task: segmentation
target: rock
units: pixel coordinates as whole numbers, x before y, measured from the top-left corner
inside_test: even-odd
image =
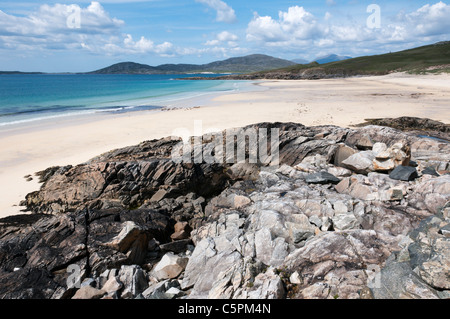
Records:
[[[155,267],[153,271],[154,276],[159,280],[168,279],[172,279],[178,277],[185,268],[188,262],[189,258],[182,258],[172,253],[166,253],[163,257],[159,263]]]
[[[397,166],[389,175],[390,179],[405,181],[412,181],[418,177],[418,174],[416,169],[412,167],[406,166]]]
[[[342,167],[332,167],[328,169],[328,173],[329,173],[339,178],[346,177],[348,177],[352,175],[352,171],[349,170]]]
[[[101,290],[102,290],[106,293],[109,294],[117,292],[121,289],[123,288],[123,284],[119,281],[117,277],[113,276],[114,277],[109,278],[103,286]]]
[[[257,165],[248,163],[239,163],[232,165],[226,172],[228,176],[235,180],[241,179],[245,179],[254,180],[258,179],[259,173],[260,173],[260,169]]]
[[[266,273],[262,273],[256,276],[252,290],[248,294],[248,299],[282,299],[285,295],[285,291],[283,283],[280,277],[274,274],[274,269],[270,268]]]
[[[341,180],[329,173],[324,171],[320,171],[322,172],[311,174],[306,176],[306,181],[307,183],[318,184],[338,184]]]
[[[370,150],[372,149],[374,144],[370,136],[368,135],[364,135],[357,141],[356,146],[358,149],[365,150]]]
[[[443,235],[447,238],[449,238],[450,236],[450,224],[448,224],[446,225],[439,230],[439,233]]]
[[[383,153],[383,155],[386,150],[387,152],[387,144],[378,142],[374,144],[372,148],[372,152],[373,152],[377,160],[378,159],[385,159],[389,158],[389,156],[385,157],[387,156],[380,155]]]
[[[357,151],[350,147],[345,145],[341,144],[336,151],[334,161],[334,165],[340,167],[338,166],[342,166],[342,162],[349,158],[351,156],[357,153]]]
[[[375,157],[372,151],[365,151],[354,154],[342,162],[342,164],[344,167],[361,174],[366,174],[374,170],[373,165],[373,161]]]
[[[374,159],[373,162],[373,167],[375,171],[379,171],[384,172],[391,171],[396,167],[394,162],[393,160],[388,158],[389,159],[384,160]]]
[[[323,224],[323,222],[321,218],[320,219],[317,215],[313,215],[309,217],[309,222],[314,225],[318,227],[319,228],[321,228]]]
[[[400,201],[404,199],[403,192],[403,190],[402,189],[398,189],[392,188],[394,189],[390,189],[389,192],[390,200],[396,201]]]
[[[345,230],[358,228],[356,227],[359,226],[359,223],[355,216],[351,213],[347,214],[340,214],[336,215],[332,218],[333,224],[335,230]]]
[[[166,291],[167,291],[174,287],[179,287],[179,284],[175,281],[164,280],[159,282],[151,284],[142,294],[142,296],[146,299],[168,299],[174,296],[168,296],[166,295]]]
[[[160,245],[160,249],[164,252],[172,252],[176,254],[179,254],[185,252],[188,248],[189,244],[191,244],[191,239],[187,239],[183,240],[179,240],[172,242]]]
[[[190,234],[190,233],[192,230],[188,222],[179,222],[175,224],[174,229],[174,233],[170,236],[172,240],[176,241],[183,240],[189,238]]]
[[[240,208],[245,206],[251,203],[251,199],[245,196],[237,195],[235,196],[234,197],[234,207],[236,208]]]
[[[289,277],[290,283],[295,284],[297,285],[302,284],[302,280],[298,272],[295,272]]]
[[[445,175],[437,177],[420,181],[416,186],[417,191],[410,193],[408,199],[408,204],[413,207],[417,209],[426,210],[433,214],[437,214],[442,207],[446,206],[446,204],[450,199],[450,175]]]
[[[146,235],[144,231],[137,224],[132,221],[128,221],[123,224],[123,227],[120,233],[108,243],[105,244],[109,246],[122,253],[126,253],[135,242],[136,240],[141,242],[139,246],[146,247],[148,240]]]
[[[393,254],[388,260],[385,267],[381,271],[378,286],[372,288],[375,298],[403,298],[426,299],[438,299],[444,296],[443,292],[450,290],[450,256],[448,252],[450,248],[450,239],[438,230],[443,224],[450,225],[445,220],[441,213],[444,209],[441,210],[437,215],[431,216],[421,222],[419,226],[408,234],[408,238],[402,241],[404,247],[402,251],[407,251],[408,258],[403,258],[401,252],[397,254]]]
[[[99,299],[103,297],[106,294],[105,291],[98,289],[88,285],[81,287],[75,294],[72,298],[73,299]]]
[[[150,141],[106,153],[81,165],[51,168],[40,174],[43,184],[40,190],[28,195],[24,204],[34,213],[0,219],[0,299],[26,299],[71,298],[77,292],[75,288],[67,289],[68,265],[78,266],[81,270],[79,278],[89,287],[101,289],[106,299],[149,298],[156,299],[179,298],[335,298],[345,299],[395,295],[403,297],[448,297],[448,224],[450,220],[450,175],[435,176],[424,174],[413,183],[392,179],[385,173],[372,172],[370,165],[359,172],[333,166],[334,161],[347,161],[353,156],[371,161],[389,161],[406,166],[409,158],[408,146],[420,172],[425,167],[449,171],[450,149],[448,143],[378,126],[350,129],[331,126],[306,127],[296,123],[261,123],[248,128],[279,129],[280,165],[216,163],[174,163],[170,156],[178,141],[172,138]],[[175,271],[177,279],[158,279],[153,271],[164,266],[168,251],[176,259],[184,259],[185,267]],[[342,180],[338,185],[306,183],[307,175],[326,171]],[[386,290],[372,293],[372,279],[377,283],[380,269]],[[358,142],[365,138],[373,143],[372,147]],[[356,153],[357,144],[368,151]],[[205,144],[205,151],[212,149]]]
[[[97,284],[97,282],[92,278],[87,278],[81,283],[81,287],[88,286],[90,286],[96,288]]]
[[[168,194],[167,190],[163,189],[159,189],[151,198],[150,201],[157,202],[161,200]]]
[[[375,299],[440,299],[436,291],[428,286],[413,272],[407,263],[403,262],[404,263],[388,263],[383,269],[380,274],[380,285],[371,289]]]
[[[185,293],[179,289],[175,287],[173,287],[169,289],[165,292],[165,294],[169,300],[170,299],[177,298],[185,295]]]
[[[124,291],[122,293],[122,297],[127,299],[134,298],[140,294],[146,289],[148,288],[148,281],[144,272],[139,266],[133,265],[128,266],[122,266],[119,272],[119,280],[123,283],[124,287]]]
[[[423,175],[429,175],[438,177],[440,176],[433,167],[426,167],[422,172]]]

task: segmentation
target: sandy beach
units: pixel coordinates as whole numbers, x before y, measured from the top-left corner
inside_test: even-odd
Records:
[[[387,76],[307,81],[261,81],[256,84],[263,89],[242,93],[230,93],[199,100],[198,108],[173,110],[165,112],[156,112],[144,111],[119,114],[106,114],[80,118],[41,122],[26,126],[6,127],[0,129],[0,217],[21,213],[20,201],[24,199],[27,193],[38,190],[40,186],[34,173],[52,166],[75,165],[82,163],[97,155],[110,150],[139,143],[143,141],[174,135],[174,129],[185,128],[194,133],[194,121],[202,121],[203,130],[211,129],[220,130],[262,122],[297,122],[309,126],[333,124],[344,127],[349,127],[370,118],[409,116],[429,118],[450,124],[450,75],[422,75],[392,74]],[[26,175],[32,175],[33,180],[26,181]]]

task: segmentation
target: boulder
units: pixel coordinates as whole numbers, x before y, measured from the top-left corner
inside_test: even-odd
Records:
[[[185,268],[187,264],[189,259],[180,257],[170,252],[165,254],[159,263],[155,267],[153,270],[154,275],[158,280],[171,279],[178,277]]]
[[[148,282],[146,273],[142,269],[142,268],[136,265],[128,265],[126,266],[122,266],[120,270],[118,275],[120,282],[124,284],[124,289],[121,295],[122,298],[126,299],[130,299],[134,298],[140,294],[146,289],[148,288]]]
[[[174,227],[174,233],[170,236],[172,240],[176,241],[188,239],[192,230],[188,222],[177,222]]]
[[[356,217],[351,213],[348,213],[344,214],[338,214],[333,217],[332,218],[333,226],[335,230],[341,230],[356,229],[359,225],[359,223]]]
[[[395,161],[389,158],[385,160],[375,159],[373,161],[373,165],[374,171],[386,172],[391,171],[396,167],[394,162]]]
[[[422,172],[423,175],[429,175],[438,177],[440,176],[433,167],[426,167]]]
[[[71,298],[74,299],[99,299],[103,297],[106,293],[105,291],[86,285],[77,290],[76,294]]]
[[[335,154],[334,161],[334,165],[340,167],[338,166],[342,166],[342,162],[349,158],[351,156],[357,153],[357,150],[343,144],[341,144],[337,149]]]
[[[146,247],[148,241],[147,236],[143,229],[134,222],[132,221],[128,221],[123,223],[121,232],[109,242],[104,244],[111,247],[120,252],[126,253],[137,240],[141,243],[138,245],[133,245],[135,246]]]
[[[397,166],[389,175],[390,178],[395,180],[408,181],[412,181],[418,178],[418,173],[416,169],[416,168],[408,166]]]
[[[178,141],[172,138],[150,141],[109,152],[80,165],[50,168],[40,175],[44,183],[39,191],[29,194],[24,204],[36,214],[13,216],[0,220],[0,298],[72,298],[78,291],[67,287],[68,265],[79,267],[84,293],[92,298],[254,298],[369,298],[383,296],[448,298],[448,243],[450,207],[442,208],[450,199],[450,175],[422,175],[413,183],[392,179],[385,173],[372,172],[375,160],[385,165],[387,160],[407,167],[408,144],[419,171],[428,166],[440,171],[449,169],[450,149],[447,143],[384,127],[372,126],[359,129],[340,128],[333,126],[306,127],[296,123],[261,123],[248,128],[279,128],[280,167],[260,164],[205,163],[173,163],[171,153]],[[343,179],[336,185],[306,182],[307,176],[318,173],[314,178],[321,177],[323,171]],[[343,156],[342,162],[357,158],[365,164],[354,168],[333,167],[332,163]],[[380,278],[385,290],[372,291]],[[368,137],[366,145],[358,142]],[[356,153],[358,147],[368,150]],[[163,273],[158,279],[156,271]]]
[[[306,181],[307,183],[316,184],[338,184],[341,180],[329,173],[324,171],[320,171],[322,172],[311,174],[306,176]]]
[[[364,174],[366,174],[374,170],[373,165],[373,161],[375,158],[375,156],[372,151],[363,151],[354,154],[342,162],[342,166],[351,170],[357,173]]]

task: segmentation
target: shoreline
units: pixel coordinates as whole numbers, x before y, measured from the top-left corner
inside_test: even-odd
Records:
[[[202,120],[203,130],[210,129],[221,130],[264,122],[297,122],[307,126],[332,125],[347,127],[361,123],[367,118],[410,116],[428,118],[450,124],[450,75],[416,75],[394,74],[386,76],[315,80],[280,80],[252,81],[262,89],[253,91],[216,93],[198,99],[198,108],[171,110],[167,112],[155,111],[138,111],[115,114],[103,114],[85,116],[75,119],[53,121],[13,128],[8,130],[0,129],[0,146],[2,150],[0,161],[0,218],[21,213],[22,207],[16,206],[28,193],[38,190],[40,186],[34,174],[49,167],[81,164],[98,155],[119,148],[138,144],[144,141],[170,136],[178,128],[185,128],[194,134],[194,121]],[[33,181],[26,182],[25,175],[32,175]]]

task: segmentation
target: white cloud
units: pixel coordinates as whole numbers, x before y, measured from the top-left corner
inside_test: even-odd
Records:
[[[450,6],[441,1],[433,5],[427,4],[420,8],[416,11],[408,14],[400,14],[398,17],[400,23],[404,23],[411,34],[417,36],[433,36],[443,34],[449,34],[450,26]]]
[[[7,14],[0,10],[0,48],[29,51],[60,50],[74,50],[78,49],[100,54],[112,55],[117,54],[142,54],[151,53],[163,56],[172,56],[175,50],[172,43],[166,42],[158,45],[142,36],[137,42],[129,35],[121,34],[121,27],[125,25],[124,21],[109,16],[99,2],[93,2],[85,8],[75,5],[56,4],[52,6],[46,4],[41,6],[38,11],[22,17]],[[75,16],[75,24],[71,19]]]
[[[215,46],[226,43],[231,47],[237,47],[238,45],[236,41],[239,39],[238,36],[234,34],[227,31],[223,31],[217,35],[215,39],[207,41],[204,45],[211,46]]]
[[[124,21],[114,18],[110,18],[108,14],[98,2],[93,2],[86,8],[82,8],[77,5],[70,5],[56,4],[52,6],[45,4],[40,7],[38,11],[25,17],[17,17],[0,11],[1,22],[0,26],[0,34],[4,34],[33,37],[48,37],[54,34],[70,33],[89,34],[109,34],[117,32],[124,23]],[[77,12],[80,18],[80,28],[70,28],[70,16]]]
[[[450,33],[450,6],[441,1],[434,4],[428,4],[414,11],[400,14],[394,19],[390,16],[383,16],[380,29],[370,29],[367,25],[365,19],[357,20],[344,16],[333,16],[327,11],[323,17],[318,18],[300,6],[289,7],[287,11],[280,11],[277,18],[269,16],[260,16],[256,13],[248,25],[246,37],[248,41],[253,42],[258,46],[277,52],[281,49],[285,52],[294,53],[307,48],[308,52],[313,52],[323,48],[329,48],[347,55],[357,55],[361,53],[378,53],[403,49],[437,41],[448,40]]]
[[[222,42],[229,41],[234,41],[238,40],[238,36],[227,31],[223,31],[217,35],[217,39]]]
[[[217,12],[216,21],[221,22],[232,23],[237,21],[237,18],[235,12],[229,5],[224,2],[220,0],[196,0],[196,2],[202,3],[213,9]]]
[[[247,40],[251,41],[266,42],[277,42],[286,40],[287,36],[283,31],[280,23],[274,20],[269,16],[265,16],[261,17],[255,13],[254,19],[249,23],[247,30]]]
[[[268,42],[281,42],[284,46],[287,42],[292,44],[298,41],[307,40],[317,37],[320,37],[322,32],[321,27],[316,18],[302,7],[296,6],[289,8],[287,12],[280,11],[279,14],[278,21],[269,16],[260,17],[257,13],[249,24],[247,30],[247,38],[249,41]]]

